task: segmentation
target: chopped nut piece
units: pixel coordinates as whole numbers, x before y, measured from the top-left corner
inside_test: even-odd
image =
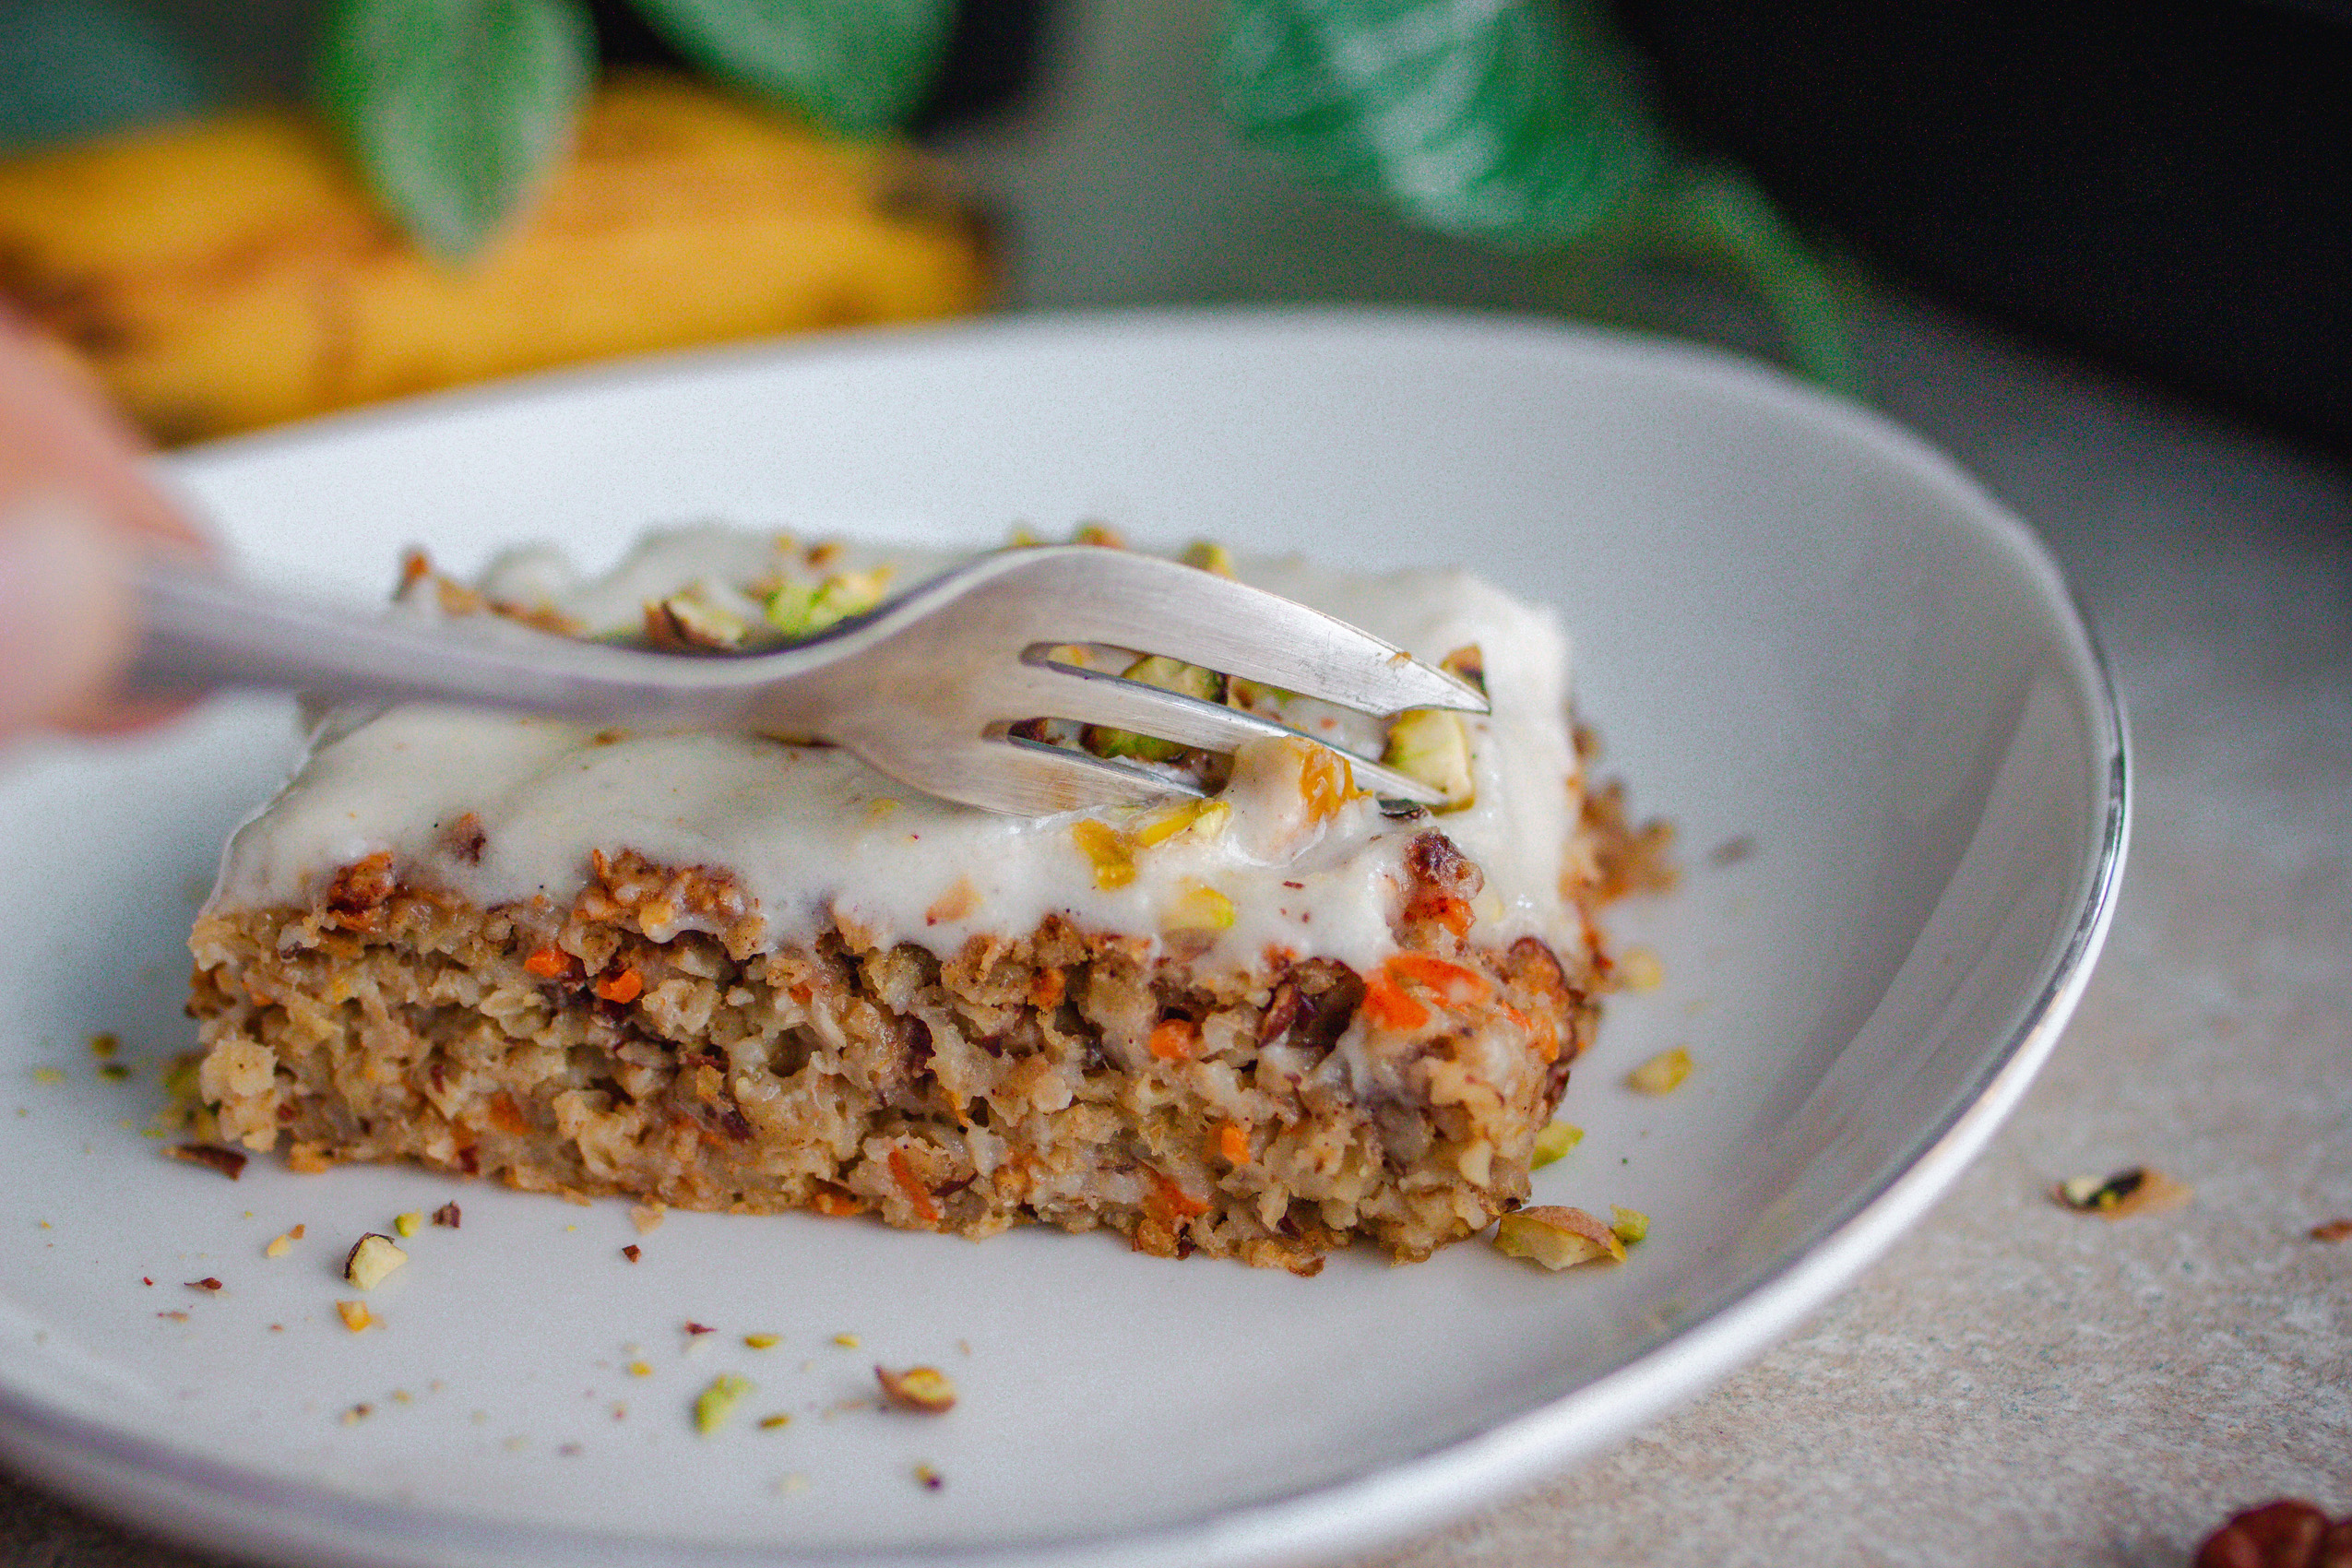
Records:
[[[248,1161],[248,1157],[243,1152],[208,1144],[184,1144],[163,1151],[168,1158],[206,1167],[215,1170],[233,1181],[238,1179]]]
[[[1126,540],[1118,530],[1102,522],[1088,522],[1077,526],[1071,540],[1073,543],[1115,549],[1128,548]]]
[[[1391,724],[1382,762],[1442,793],[1444,801],[1439,811],[1457,811],[1475,803],[1467,731],[1460,715],[1448,709],[1421,708],[1407,710]]]
[[[91,1053],[102,1060],[111,1059],[120,1051],[120,1039],[112,1032],[101,1032],[91,1036],[88,1043]]]
[[[132,1076],[132,1070],[129,1065],[118,1063],[105,1063],[97,1069],[98,1077],[108,1082],[125,1082]]]
[[[632,1225],[640,1235],[648,1234],[659,1227],[666,1214],[666,1206],[658,1203],[632,1205],[628,1212]]]
[[[394,1222],[396,1231],[402,1239],[412,1238],[424,1225],[426,1217],[420,1211],[411,1211],[397,1216]]]
[[[621,1254],[628,1261],[634,1264],[641,1260],[641,1248],[635,1243],[624,1245],[621,1250]]]
[[[647,640],[656,648],[722,651],[741,648],[751,632],[750,623],[721,601],[712,585],[699,582],[644,608]]]
[[[343,1274],[347,1280],[362,1289],[370,1289],[408,1261],[406,1253],[390,1238],[370,1231],[362,1235],[347,1254]]]
[[[1210,670],[1155,654],[1135,660],[1120,672],[1124,679],[1205,702],[1223,704],[1226,695],[1225,677]],[[1180,743],[1146,734],[1107,726],[1087,726],[1081,739],[1087,749],[1104,757],[1130,757],[1151,762],[1173,762],[1187,749]]]
[[[1628,1087],[1645,1094],[1661,1097],[1678,1088],[1690,1074],[1693,1063],[1687,1049],[1679,1046],[1652,1057],[1632,1071],[1626,1081]]]
[[[1562,1158],[1583,1140],[1584,1133],[1581,1126],[1556,1121],[1543,1128],[1535,1140],[1531,1168],[1540,1168]]]
[[[216,1277],[207,1277],[199,1279],[186,1282],[187,1288],[199,1290],[208,1294],[216,1294],[224,1289],[223,1282]]]
[[[861,1340],[860,1336],[852,1333],[837,1333],[832,1337],[832,1342],[837,1346],[849,1348],[861,1348]]]
[[[1645,992],[1657,990],[1664,981],[1663,966],[1656,954],[1646,947],[1635,946],[1627,950],[1618,960],[1617,974],[1628,990],[1636,992]]]
[[[774,1348],[780,1343],[780,1336],[771,1333],[754,1333],[742,1336],[742,1342],[746,1347],[756,1349],[766,1349]]]
[[[458,1229],[461,1224],[461,1209],[455,1202],[445,1204],[435,1210],[431,1218],[434,1226]]]
[[[695,1425],[699,1433],[708,1435],[722,1425],[742,1400],[755,1391],[755,1384],[740,1374],[725,1373],[716,1378],[695,1398],[693,1408]]]
[[[694,1320],[687,1320],[683,1326],[684,1332],[691,1337],[707,1335],[716,1332],[711,1325],[705,1324]]]
[[[641,1359],[628,1362],[625,1369],[629,1375],[639,1378],[651,1376],[654,1369]]]
[[[32,1069],[31,1075],[35,1082],[45,1085],[63,1084],[65,1080],[65,1075],[61,1069],[52,1066],[38,1066]]]
[[[913,1468],[914,1479],[927,1490],[937,1491],[944,1489],[944,1478],[936,1468],[928,1463],[919,1463]]]
[[[289,1231],[275,1238],[265,1246],[265,1256],[274,1259],[287,1255],[297,1237],[295,1231]]]
[[[1492,1243],[1507,1255],[1538,1263],[1548,1269],[1560,1270],[1604,1259],[1622,1262],[1625,1246],[1612,1229],[1584,1211],[1572,1207],[1545,1206],[1522,1209],[1501,1217]]]
[[[2132,1167],[2105,1178],[2077,1177],[2056,1183],[2051,1195],[2063,1206],[2080,1212],[2096,1213],[2108,1219],[2119,1219],[2132,1214],[2165,1212],[2183,1206],[2194,1196],[2192,1189],[2151,1168]]]
[[[365,1303],[359,1301],[342,1301],[336,1303],[336,1309],[343,1324],[350,1332],[359,1333],[379,1323]]]
[[[898,1373],[878,1364],[873,1369],[885,1400],[895,1408],[929,1414],[942,1414],[954,1408],[957,1393],[952,1381],[937,1368],[917,1365]]]
[[[1460,678],[1482,695],[1487,693],[1484,656],[1479,644],[1472,643],[1454,649],[1441,659],[1439,668]]]
[[[1090,817],[1073,822],[1071,828],[1073,838],[1082,854],[1093,864],[1096,886],[1105,891],[1132,884],[1136,874],[1131,839],[1107,824]]]
[[[764,613],[770,625],[790,641],[809,638],[849,618],[870,612],[882,601],[894,571],[884,565],[865,572],[837,572],[814,586],[784,584],[766,599]]]
[[[157,1313],[159,1318],[184,1324],[190,1321],[190,1315],[187,1312],[180,1310],[168,1310]]]
[[[1629,1246],[1645,1241],[1649,1224],[1647,1214],[1612,1204],[1612,1233]]]
[[[370,1415],[374,1407],[365,1403],[360,1403],[350,1408],[343,1412],[341,1419],[343,1425],[354,1425]]]
[[[758,1429],[766,1431],[778,1430],[790,1424],[792,1419],[789,1413],[778,1412],[763,1418],[757,1422]]]
[[[1230,552],[1224,545],[1210,540],[1199,540],[1186,548],[1181,558],[1183,564],[1228,578],[1235,576]]]
[[[1229,929],[1236,921],[1236,909],[1230,898],[1214,887],[1194,883],[1170,902],[1162,922],[1169,931],[1197,931],[1213,932]]]

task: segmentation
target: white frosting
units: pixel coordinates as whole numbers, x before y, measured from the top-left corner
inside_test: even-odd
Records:
[[[1567,647],[1555,617],[1458,570],[1348,575],[1293,562],[1241,562],[1245,579],[1339,615],[1432,661],[1468,643],[1481,647],[1493,714],[1467,717],[1477,794],[1472,806],[1429,819],[1388,820],[1369,799],[1351,802],[1318,829],[1302,824],[1295,793],[1229,789],[1230,824],[1212,837],[1188,831],[1134,853],[1133,881],[1104,889],[1065,816],[1023,820],[939,802],[879,776],[846,753],[725,732],[636,733],[600,743],[592,726],[417,705],[330,718],[287,790],[233,836],[209,907],[215,910],[306,902],[342,864],[387,849],[406,878],[445,886],[481,906],[546,897],[561,907],[583,886],[591,849],[634,850],[659,863],[726,869],[756,901],[771,944],[812,940],[835,910],[881,937],[951,954],[979,932],[1024,933],[1058,910],[1087,929],[1156,937],[1202,885],[1231,900],[1234,923],[1213,938],[1212,957],[1250,967],[1273,947],[1369,968],[1395,950],[1389,925],[1405,883],[1401,855],[1415,834],[1438,827],[1486,871],[1477,935],[1506,942],[1531,932],[1561,945],[1574,935],[1558,890],[1562,853],[1572,829],[1574,754],[1567,728]],[[788,559],[770,537],[705,529],[654,535],[610,575],[587,583],[544,550],[510,555],[483,582],[494,598],[560,607],[593,630],[636,623],[641,604],[697,579],[741,586]],[[945,564],[944,557],[853,550],[844,564],[898,563],[902,588]],[[486,836],[477,862],[452,854],[443,834],[469,812]],[[1349,742],[1377,751],[1377,725]]]

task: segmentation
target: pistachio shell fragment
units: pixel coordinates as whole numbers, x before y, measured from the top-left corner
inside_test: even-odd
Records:
[[[1583,1210],[1572,1207],[1547,1206],[1522,1209],[1501,1218],[1492,1243],[1506,1255],[1536,1263],[1548,1269],[1560,1270],[1602,1260],[1623,1261],[1624,1244],[1611,1229]]]
[[[1441,792],[1445,799],[1439,811],[1458,811],[1475,802],[1467,729],[1458,714],[1443,708],[1408,709],[1390,724],[1383,763]]]

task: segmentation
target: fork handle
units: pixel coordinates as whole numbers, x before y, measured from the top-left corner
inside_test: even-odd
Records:
[[[143,635],[125,683],[134,695],[184,696],[228,687],[287,691],[352,700],[449,702],[590,720],[629,719],[731,724],[749,712],[747,694],[709,683],[709,665],[539,635],[500,621],[469,636],[454,624],[409,624],[372,616],[345,605],[262,588],[170,558],[146,560],[136,576]],[[698,672],[676,668],[681,662],[704,666]]]

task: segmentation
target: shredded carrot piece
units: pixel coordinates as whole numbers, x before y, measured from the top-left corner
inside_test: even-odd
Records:
[[[1246,1163],[1250,1154],[1249,1141],[1246,1133],[1237,1123],[1228,1121],[1219,1124],[1216,1131],[1215,1139],[1216,1152],[1235,1165]]]
[[[1485,977],[1471,968],[1421,953],[1404,952],[1388,958],[1385,968],[1393,977],[1425,986],[1448,1003],[1456,1005],[1484,999],[1491,990]]]
[[[644,985],[642,975],[634,967],[624,968],[619,975],[598,980],[594,987],[595,993],[600,998],[612,1004],[627,1004],[636,999],[643,992]]]
[[[1164,1219],[1189,1218],[1208,1212],[1211,1206],[1207,1200],[1192,1198],[1170,1177],[1146,1165],[1143,1170],[1152,1182],[1153,1192],[1146,1206],[1152,1214]]]
[[[1147,1045],[1152,1056],[1170,1062],[1189,1060],[1195,1054],[1200,1037],[1199,1028],[1187,1019],[1167,1019],[1154,1028],[1148,1038]]]
[[[1066,992],[1066,977],[1063,970],[1058,968],[1039,969],[1033,978],[1029,992],[1029,1004],[1041,1011],[1050,1011],[1059,1006]]]
[[[530,1132],[529,1123],[513,1098],[505,1092],[500,1092],[493,1097],[489,1104],[489,1117],[493,1125],[508,1134],[520,1134]]]
[[[929,1224],[938,1224],[942,1218],[930,1192],[918,1178],[902,1148],[893,1147],[888,1154],[887,1162],[892,1176],[908,1198],[918,1218]]]
[[[1429,1023],[1431,1016],[1428,1007],[1399,987],[1384,971],[1372,973],[1367,980],[1362,1009],[1375,1026],[1398,1032],[1419,1029]]]
[[[860,1212],[863,1206],[855,1196],[828,1185],[820,1185],[815,1191],[811,1200],[812,1206],[824,1215],[837,1218],[852,1216]]]
[[[529,972],[546,979],[553,979],[564,973],[567,966],[566,956],[552,944],[534,951],[524,962],[524,968]]]
[[[1417,897],[1410,912],[1433,920],[1455,937],[1466,936],[1475,920],[1474,910],[1468,901],[1454,895],[1434,894]]]

